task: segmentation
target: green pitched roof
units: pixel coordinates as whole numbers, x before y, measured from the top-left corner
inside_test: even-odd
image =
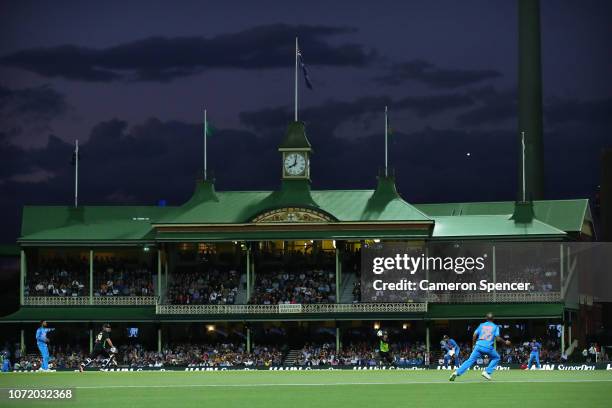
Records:
[[[581,232],[584,221],[592,221],[591,215],[588,203],[588,199],[570,199],[566,200],[546,200],[534,201],[534,210],[536,219],[565,232]],[[497,215],[512,215],[514,210],[514,201],[503,201],[501,202],[481,202],[459,203],[415,204],[415,207],[432,217],[443,216]]]
[[[514,237],[519,236],[523,238],[562,238],[567,235],[565,232],[540,221],[536,219],[529,223],[519,223],[514,221],[507,215],[474,215],[470,216],[435,216],[435,225],[433,233],[433,238],[475,238]]]
[[[159,240],[201,239],[222,240],[281,238],[288,239],[339,239],[364,238],[374,234],[381,238],[419,237],[426,238],[430,234],[427,228],[418,230],[390,230],[381,223],[380,230],[311,231],[307,237],[297,228],[291,231],[268,233],[243,230],[238,237],[235,232],[202,234],[195,236],[191,233],[172,233],[155,230],[155,225],[200,224],[245,224],[264,211],[291,206],[310,208],[325,213],[338,222],[398,223],[433,224],[432,238],[472,238],[513,237],[561,239],[571,232],[581,232],[583,221],[591,219],[587,200],[555,200],[534,202],[535,219],[527,224],[511,220],[515,202],[452,203],[412,205],[403,200],[396,191],[393,177],[380,177],[376,190],[310,190],[310,182],[303,180],[285,180],[281,189],[274,191],[236,191],[216,192],[211,182],[199,182],[191,199],[179,207],[129,206],[87,206],[78,208],[55,206],[25,206],[23,213],[21,244],[76,244],[83,243],[110,244],[134,244]]]
[[[148,206],[86,206],[77,208],[56,206],[26,206],[23,211],[22,228],[22,235],[19,241],[58,241],[62,242],[99,241],[117,242],[152,241],[153,237],[151,223],[170,210],[168,208]]]
[[[204,182],[198,183],[194,196],[207,197],[200,201],[191,199],[183,206],[175,208],[160,220],[158,224],[246,223],[263,211],[290,206],[298,206],[315,209],[327,213],[340,222],[366,222],[395,221],[432,223],[431,219],[415,207],[403,200],[387,182],[380,182],[377,190],[318,190],[310,191],[308,182],[303,180],[285,180],[281,189],[277,191],[225,192],[216,192],[214,196],[200,192],[211,188]]]

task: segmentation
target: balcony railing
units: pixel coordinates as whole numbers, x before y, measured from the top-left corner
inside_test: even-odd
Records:
[[[327,313],[350,313],[395,312],[410,313],[427,312],[427,303],[354,303],[352,304],[291,304],[269,305],[164,305],[158,304],[156,307],[156,314],[271,314],[304,314]]]
[[[429,293],[428,300],[429,303],[549,303],[560,302],[563,300],[560,292],[543,292],[521,293],[496,293],[459,293],[441,294]]]
[[[156,296],[117,296],[91,297],[85,296],[71,297],[49,296],[25,296],[23,305],[30,306],[149,306],[155,305],[157,314],[301,314],[324,313],[384,313],[403,312],[410,313],[427,311],[427,302],[396,303],[302,304],[254,305],[176,305],[158,304]],[[448,294],[429,294],[428,303],[547,303],[562,302],[561,292],[535,293],[482,293],[460,294],[456,293]]]
[[[98,306],[102,305],[119,306],[135,306],[156,305],[156,296],[108,296],[100,297],[78,296],[74,297],[50,296],[26,296],[24,299],[24,305],[31,306],[82,306],[93,305]]]

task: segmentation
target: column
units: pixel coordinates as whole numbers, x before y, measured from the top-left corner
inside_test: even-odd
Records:
[[[24,356],[25,354],[25,334],[24,329],[21,329],[20,334],[20,346],[21,356]]]
[[[430,363],[429,359],[430,353],[430,331],[429,324],[430,323],[426,322],[426,365]]]
[[[336,353],[340,353],[341,347],[341,333],[340,328],[338,325],[336,328]]]
[[[249,326],[247,326],[246,329],[246,351],[247,353],[251,353],[251,331]]]
[[[90,249],[89,254],[89,304],[93,306],[93,261],[94,253],[93,249]]]
[[[335,258],[336,280],[336,303],[340,303],[341,299],[340,300],[341,292],[341,272],[342,274],[341,267],[340,250],[336,246],[335,253]]]
[[[564,291],[565,284],[564,277],[564,254],[563,245],[561,242],[560,247],[560,292],[561,300],[563,301],[565,300]]]
[[[162,271],[162,260],[161,258],[162,254],[160,249],[158,247],[157,254],[157,261],[158,259],[157,266],[157,291],[156,296],[157,296],[160,301],[161,299],[161,287],[162,279],[161,275]]]
[[[160,353],[161,353],[161,327],[158,327],[157,330],[157,352]]]
[[[251,294],[251,251],[249,243],[247,243],[246,258],[246,303],[249,303]],[[247,327],[247,335],[248,337],[249,330]]]
[[[566,349],[565,344],[565,326],[564,322],[561,326],[561,351],[562,355],[564,354]]]
[[[253,292],[255,287],[256,275],[255,266],[254,257],[252,254],[251,259],[251,266],[250,264],[251,272],[251,292]]]
[[[164,256],[164,295],[166,295],[167,290],[168,286],[168,282],[169,264],[168,258],[169,258],[167,246],[164,245],[164,252],[163,250]]]
[[[93,350],[93,329],[90,328],[89,331],[89,352],[91,353]]]
[[[24,249],[21,249],[20,272],[20,305],[24,305],[25,295],[25,280],[27,265],[27,261],[26,254]]]

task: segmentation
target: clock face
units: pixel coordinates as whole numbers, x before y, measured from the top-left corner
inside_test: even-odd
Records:
[[[284,167],[286,174],[293,176],[303,175],[306,169],[306,159],[304,155],[299,153],[290,153],[285,156]]]

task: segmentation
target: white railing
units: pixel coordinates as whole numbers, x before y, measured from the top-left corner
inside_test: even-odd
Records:
[[[24,299],[24,305],[31,306],[82,306],[93,305],[98,306],[102,305],[117,306],[135,306],[156,305],[156,296],[109,296],[99,297],[79,296],[75,297],[67,296],[26,296]]]
[[[560,292],[539,292],[517,293],[496,293],[459,293],[441,294],[429,293],[428,300],[429,303],[546,303],[561,302],[562,298]]]
[[[71,306],[90,305],[90,298],[87,296],[70,297],[50,296],[24,296],[24,305],[31,306]]]
[[[427,303],[356,303],[354,304],[325,304],[277,305],[164,305],[158,304],[156,307],[156,314],[302,314],[325,313],[356,313],[379,312],[401,312],[406,313],[423,312],[427,311]]]
[[[93,296],[93,305],[136,305],[140,306],[151,305],[156,305],[156,296],[103,296],[97,297]]]

